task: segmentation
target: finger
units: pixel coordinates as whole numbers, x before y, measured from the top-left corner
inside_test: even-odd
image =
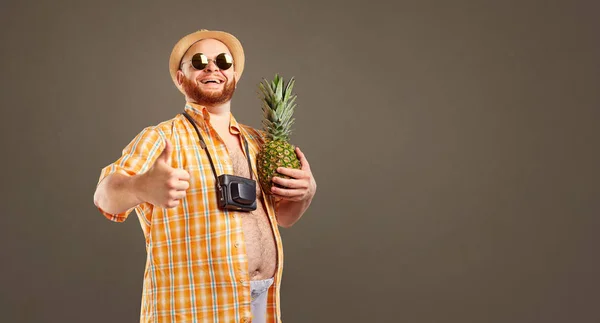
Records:
[[[308,187],[305,181],[294,179],[287,179],[275,176],[272,179],[273,182],[287,188],[293,188],[291,189],[298,188],[306,188]]]
[[[297,198],[289,197],[281,195],[279,195],[272,193],[272,195],[277,199],[275,200],[279,202],[282,201],[298,201],[301,199]]]
[[[278,195],[273,193],[272,195],[280,202],[281,201],[292,201],[296,202],[297,201],[301,201],[302,199],[301,197],[289,196],[282,195]]]
[[[171,164],[171,160],[172,146],[169,141],[170,140],[165,140],[165,147],[157,159],[169,165]]]
[[[300,198],[298,197],[289,196],[285,195],[281,195],[273,193],[270,194],[273,195],[275,197],[276,201],[300,201]]]
[[[271,190],[273,194],[282,198],[289,199],[301,198],[304,194],[304,190],[302,189],[286,189],[280,188],[273,186]]]
[[[188,189],[189,187],[189,182],[185,181],[177,180],[172,187],[174,189],[180,191],[184,191]]]
[[[306,175],[305,171],[291,168],[279,167],[278,169],[277,167],[277,172],[283,175],[286,175],[296,179],[300,178],[304,178]]]
[[[308,162],[308,161],[303,153],[298,146],[297,148],[296,146],[296,153],[298,157],[301,164],[301,169],[306,170],[310,170],[310,166]]]
[[[180,204],[180,200],[170,200],[171,201],[168,201],[166,206],[168,207],[166,208],[172,208],[176,207]]]
[[[180,200],[186,197],[186,192],[184,191],[175,191],[175,190],[170,192],[169,197],[172,200]]]
[[[190,179],[190,175],[189,172],[184,169],[175,169],[173,176],[180,180],[187,181]]]

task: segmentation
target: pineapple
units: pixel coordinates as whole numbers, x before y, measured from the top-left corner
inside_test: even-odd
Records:
[[[265,194],[271,194],[271,188],[273,185],[280,186],[272,182],[272,177],[277,176],[283,178],[289,178],[288,176],[277,173],[277,168],[282,167],[300,169],[300,162],[295,152],[295,147],[289,143],[289,138],[291,134],[291,127],[294,121],[292,117],[295,106],[296,95],[292,95],[292,89],[295,82],[293,76],[285,86],[283,78],[276,74],[274,80],[270,83],[263,79],[264,83],[259,83],[259,88],[263,96],[262,101],[263,118],[262,123],[266,138],[257,156],[257,170],[261,187]]]

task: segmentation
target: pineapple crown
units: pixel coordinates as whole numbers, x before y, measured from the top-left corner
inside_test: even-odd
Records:
[[[262,98],[263,102],[262,108],[264,117],[262,123],[268,140],[277,140],[288,141],[292,132],[291,127],[294,122],[293,114],[295,106],[296,95],[292,95],[292,91],[295,81],[293,76],[286,85],[283,78],[276,74],[274,78],[270,83],[265,79],[258,85],[263,96]]]

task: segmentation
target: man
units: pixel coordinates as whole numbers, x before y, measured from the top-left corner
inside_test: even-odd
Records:
[[[125,148],[120,158],[102,170],[93,201],[103,215],[112,221],[121,222],[135,209],[146,239],[147,260],[144,277],[140,321],[145,322],[276,322],[281,321],[280,304],[280,287],[283,265],[283,251],[278,226],[289,227],[299,220],[309,206],[316,191],[316,184],[305,155],[296,148],[302,169],[278,169],[279,173],[292,177],[288,179],[276,177],[272,180],[281,187],[274,187],[271,195],[266,194],[256,185],[256,211],[233,211],[217,206],[216,175],[227,174],[256,179],[255,157],[264,139],[262,132],[237,122],[230,111],[230,101],[244,69],[244,53],[240,42],[231,34],[219,31],[200,30],[184,37],[173,47],[169,62],[171,78],[186,100],[184,110],[190,120],[182,113],[171,119],[143,129]],[[202,148],[200,135],[207,148]],[[248,156],[253,166],[249,169]]]

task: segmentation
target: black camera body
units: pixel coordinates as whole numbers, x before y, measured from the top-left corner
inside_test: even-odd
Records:
[[[256,181],[251,179],[228,174],[225,174],[218,176],[217,189],[217,198],[219,207],[226,209],[240,211],[251,211],[256,210],[257,206],[256,195]]]

